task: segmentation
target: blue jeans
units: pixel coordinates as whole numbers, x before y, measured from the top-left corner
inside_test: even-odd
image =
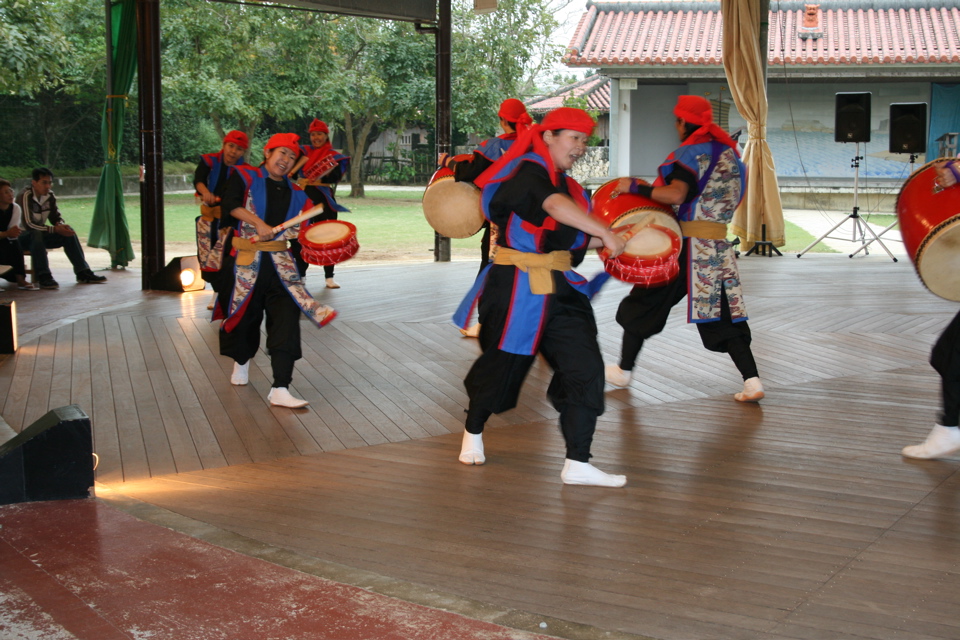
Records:
[[[77,236],[65,236],[52,232],[48,233],[29,230],[22,232],[19,238],[21,247],[24,251],[30,251],[34,282],[52,278],[47,253],[48,249],[63,248],[73,267],[75,275],[91,270],[85,259],[82,247]]]

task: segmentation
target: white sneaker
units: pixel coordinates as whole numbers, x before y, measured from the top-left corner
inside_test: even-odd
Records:
[[[562,483],[572,485],[582,485],[612,487],[622,487],[626,484],[627,476],[608,474],[587,463],[566,459],[561,475]]]
[[[477,338],[479,337],[480,327],[480,323],[476,323],[470,327],[466,329],[460,329],[461,334],[466,337]]]
[[[605,381],[615,387],[622,388],[627,387],[631,380],[631,372],[622,370],[618,365],[607,365],[605,368]]]
[[[325,283],[326,288],[331,289],[339,289],[340,285],[336,283],[332,277],[330,278],[326,278]]]
[[[903,447],[902,455],[909,458],[922,459],[931,459],[945,457],[960,451],[960,427],[946,427],[936,424],[922,444]]]
[[[734,395],[735,400],[739,402],[757,402],[762,399],[765,395],[762,385],[758,377],[753,377],[744,381],[743,391],[739,392]]]
[[[301,408],[307,406],[309,402],[295,397],[291,394],[286,387],[280,387],[278,388],[272,388],[267,397],[271,405],[289,408]]]
[[[482,465],[485,463],[484,446],[483,448],[482,434],[472,434],[464,429],[461,452],[458,458],[460,462],[467,465]]]
[[[231,384],[238,386],[242,386],[248,384],[249,378],[249,367],[250,363],[248,360],[246,364],[241,365],[235,361],[231,378]]]

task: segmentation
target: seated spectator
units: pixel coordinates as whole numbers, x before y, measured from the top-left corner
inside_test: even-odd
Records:
[[[27,281],[26,276],[24,256],[17,238],[21,235],[20,223],[21,217],[20,207],[14,202],[15,196],[11,183],[6,180],[0,179],[0,264],[9,266],[10,270],[3,273],[1,277],[11,282],[15,282],[21,290],[38,290],[37,285]]]
[[[33,170],[32,175],[31,186],[23,190],[17,197],[23,216],[22,228],[23,232],[20,236],[20,243],[23,250],[31,252],[31,259],[34,281],[39,283],[40,289],[58,289],[60,284],[52,277],[47,254],[48,249],[63,248],[73,267],[77,282],[83,284],[97,284],[106,282],[106,277],[94,274],[85,260],[83,249],[73,229],[65,223],[58,209],[55,197],[51,190],[53,175],[49,169],[41,167]]]

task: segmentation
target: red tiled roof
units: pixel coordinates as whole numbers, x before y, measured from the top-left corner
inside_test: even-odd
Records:
[[[770,11],[768,61],[770,65],[784,65],[957,64],[960,60],[960,11],[954,2],[906,0],[881,0],[873,2],[820,1],[822,38],[801,39],[798,34],[803,18],[803,2],[780,2],[781,11]],[[622,2],[596,2],[588,0],[586,12],[581,17],[563,61],[569,66],[601,67],[643,65],[722,66],[722,18],[717,0],[662,0]]]
[[[564,106],[564,101],[571,97],[585,97],[587,101],[587,109],[604,113],[610,112],[610,83],[608,77],[597,75],[592,75],[580,81],[564,87],[548,95],[536,98],[527,102],[526,105],[529,112],[538,113],[545,113],[556,108]]]

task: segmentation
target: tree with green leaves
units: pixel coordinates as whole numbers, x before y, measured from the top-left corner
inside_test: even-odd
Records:
[[[0,63],[0,92],[31,96],[42,89],[58,86],[61,62],[69,54],[69,43],[63,30],[61,18],[49,3],[20,0],[0,0]]]
[[[409,23],[379,21],[365,18],[343,18],[337,21],[336,44],[340,62],[339,72],[326,78],[330,89],[344,98],[341,112],[347,141],[347,154],[353,158],[350,176],[351,196],[363,197],[362,159],[376,131],[392,128],[402,131],[410,123],[422,123],[432,118],[435,89],[433,73],[434,42],[432,37],[416,33]]]
[[[336,56],[331,40],[333,18],[326,14],[284,10],[268,6],[222,4],[198,0],[165,0],[162,7],[163,85],[166,111],[190,112],[210,118],[219,139],[231,128],[242,130],[253,140],[265,118],[282,121],[298,118],[307,113],[320,112],[339,106],[339,101],[317,90],[329,69],[335,68]]]
[[[554,15],[568,4],[568,0],[499,0],[496,12],[478,15],[473,12],[471,2],[457,0],[453,7],[452,62],[453,69],[452,106],[454,128],[464,134],[495,135],[498,131],[498,121],[495,115],[501,100],[510,97],[523,98],[536,94],[537,79],[561,57],[564,47],[553,44],[552,37],[559,25]]]
[[[45,2],[27,2],[15,0],[0,0],[0,90],[9,98],[19,99],[21,108],[28,110],[28,118],[17,117],[14,131],[5,134],[17,136],[16,155],[27,151],[31,158],[29,164],[41,163],[56,168],[64,158],[72,165],[90,166],[98,164],[99,157],[92,156],[84,163],[85,147],[99,140],[99,123],[104,97],[105,64],[104,5],[56,0]]]

